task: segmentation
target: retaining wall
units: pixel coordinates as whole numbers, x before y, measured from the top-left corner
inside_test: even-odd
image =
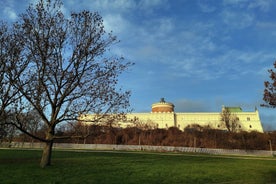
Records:
[[[258,150],[252,150],[230,149],[216,149],[206,148],[184,147],[162,146],[139,145],[126,145],[104,144],[81,144],[61,143],[54,143],[53,148],[56,149],[64,149],[97,150],[111,150],[140,151],[144,151],[167,152],[190,152],[207,154],[222,155],[234,155],[257,156],[272,156],[276,155],[276,151]],[[17,142],[13,142],[11,143],[2,143],[1,142],[0,147],[5,148],[25,148],[42,149],[44,145],[44,143]]]

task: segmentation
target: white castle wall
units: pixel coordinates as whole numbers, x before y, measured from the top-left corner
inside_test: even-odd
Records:
[[[176,127],[183,131],[187,126],[198,125],[204,127],[209,127],[215,129],[219,129],[226,130],[225,126],[221,120],[221,112],[195,112],[187,113],[189,112],[178,113],[174,112],[174,104],[166,102],[163,98],[161,101],[152,105],[152,112],[146,113],[131,113],[126,115],[127,121],[116,122],[118,123],[114,126],[124,127],[123,128],[130,126],[137,126],[137,121],[136,124],[129,120],[138,119],[138,123],[147,124],[152,127],[157,128],[163,128]],[[238,112],[230,112],[233,114],[239,119],[236,131],[249,131],[247,132],[254,131],[263,132],[263,130],[258,110],[256,109],[252,112],[243,112],[238,106]],[[85,120],[85,123],[92,123],[88,121],[93,119],[94,115],[84,115],[79,118],[81,120]]]
[[[162,128],[177,127],[181,130],[190,125],[196,124],[204,127],[205,126],[216,129],[226,129],[226,128],[221,121],[221,116],[220,112],[208,112],[200,113],[202,112],[192,113],[173,113],[159,112],[161,113],[156,112],[152,113],[137,113],[127,114],[127,119],[132,119],[135,117],[141,121],[145,123],[155,123],[158,128]],[[254,112],[243,112],[231,113],[236,115],[239,119],[237,130],[240,131],[254,131],[263,132],[262,124],[261,123],[258,110]],[[123,122],[122,125],[123,127]]]

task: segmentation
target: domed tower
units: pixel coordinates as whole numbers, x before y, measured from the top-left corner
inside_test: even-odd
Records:
[[[160,102],[159,102],[152,104],[152,112],[174,112],[174,105],[172,103],[166,102],[164,98],[161,98]]]

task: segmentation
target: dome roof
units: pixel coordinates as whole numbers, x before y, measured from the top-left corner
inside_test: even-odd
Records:
[[[160,102],[159,102],[152,104],[152,112],[174,112],[174,105],[172,103],[168,102],[165,101],[164,98],[161,98]]]

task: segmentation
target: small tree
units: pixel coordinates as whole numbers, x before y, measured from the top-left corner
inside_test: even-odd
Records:
[[[223,125],[228,131],[229,132],[236,132],[237,130],[239,120],[237,116],[234,114],[232,114],[230,110],[228,109],[230,108],[223,108],[221,114],[220,112],[221,119],[220,119]]]
[[[265,102],[265,104],[260,105],[262,106],[271,108],[275,108],[276,106],[276,70],[275,72],[276,66],[276,60],[274,63],[274,69],[269,69],[268,71],[270,74],[270,81],[265,81],[264,84],[265,88],[264,90],[263,99]]]
[[[97,13],[92,13],[88,11],[83,11],[79,13],[72,13],[67,19],[61,11],[62,3],[58,0],[39,0],[35,6],[31,4],[24,14],[22,14],[9,33],[13,44],[19,45],[13,48],[13,53],[7,53],[7,57],[0,64],[6,63],[7,68],[5,75],[13,89],[18,91],[20,98],[19,103],[16,103],[18,112],[15,121],[10,122],[24,133],[38,140],[45,142],[45,146],[43,152],[40,165],[44,167],[51,164],[51,156],[54,140],[60,138],[56,133],[56,126],[63,122],[65,123],[76,121],[80,114],[95,113],[99,114],[116,113],[124,111],[129,105],[129,101],[130,91],[124,91],[117,87],[118,75],[127,69],[133,63],[125,62],[123,58],[117,58],[112,56],[104,57],[104,55],[110,46],[116,42],[116,38],[111,33],[107,35],[104,29],[102,17]],[[24,118],[22,120],[22,110],[25,114],[26,108],[35,110],[41,118],[45,127],[45,137],[40,137],[35,135],[30,131],[26,129]]]

